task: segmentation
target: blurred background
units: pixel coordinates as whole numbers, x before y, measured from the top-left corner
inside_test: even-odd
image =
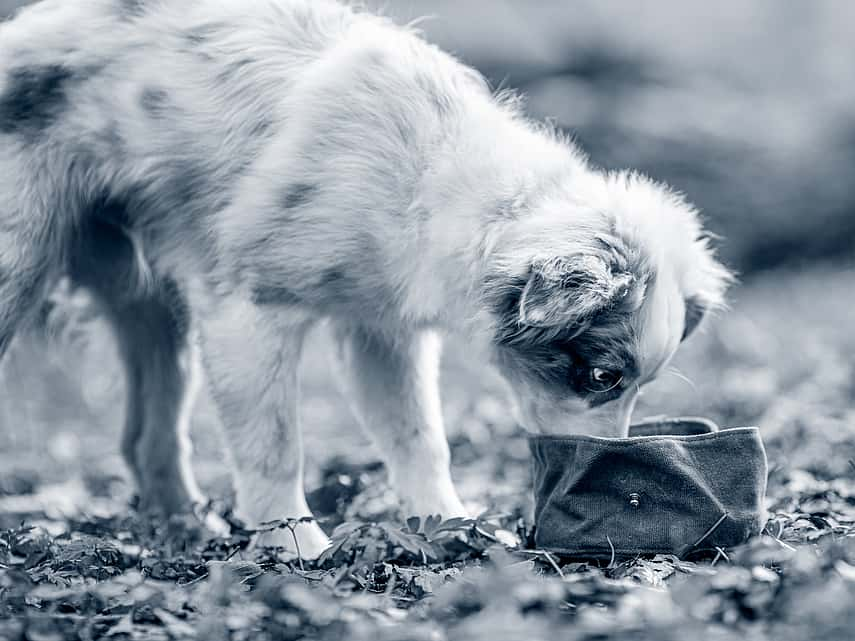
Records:
[[[681,374],[666,375],[647,390],[638,416],[675,412],[706,415],[727,426],[760,424],[774,468],[801,467],[827,477],[855,471],[855,60],[855,4],[824,2],[783,4],[769,0],[714,3],[548,0],[385,0],[381,8],[402,24],[426,15],[419,25],[428,38],[483,72],[496,87],[515,87],[525,94],[530,115],[550,119],[573,135],[598,165],[608,168],[632,167],[671,183],[701,207],[726,262],[740,273],[741,283],[732,293],[731,310],[713,319],[682,349],[675,364]],[[57,350],[30,336],[21,335],[2,367],[0,415],[0,495],[69,478],[112,478],[125,489],[117,447],[123,409],[123,383],[108,330],[96,320],[83,339]],[[464,346],[453,342],[444,361],[444,404],[456,475],[471,506],[514,501],[528,489],[528,457],[525,440],[510,419],[500,384],[486,365],[469,360]],[[316,487],[334,456],[359,463],[376,458],[330,383],[323,330],[317,331],[305,356],[302,413],[309,457],[308,484]],[[215,495],[227,495],[229,485],[210,398],[202,397],[194,421],[195,456],[201,484]],[[23,3],[0,0],[0,16]]]

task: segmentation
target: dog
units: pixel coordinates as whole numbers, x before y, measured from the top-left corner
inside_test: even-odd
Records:
[[[187,424],[202,366],[221,416],[235,471],[238,514],[250,525],[282,517],[311,516],[303,491],[303,448],[297,418],[297,367],[305,332],[322,318],[330,324],[337,378],[358,419],[377,443],[406,510],[415,514],[466,515],[451,479],[438,390],[441,335],[454,331],[488,354],[509,384],[522,426],[532,432],[626,434],[638,390],[657,375],[708,311],[721,305],[731,275],[715,256],[695,208],[667,187],[632,171],[606,172],[594,168],[578,148],[555,131],[526,119],[514,95],[493,93],[483,78],[409,29],[329,0],[197,0],[42,0],[0,26],[0,353],[62,274],[94,295],[115,333],[128,382],[127,416],[121,447],[137,485],[142,507],[168,514],[184,512],[203,499],[188,465]],[[329,544],[326,535],[313,521],[296,528],[301,555],[315,557]],[[291,537],[273,534],[269,542],[291,548]]]

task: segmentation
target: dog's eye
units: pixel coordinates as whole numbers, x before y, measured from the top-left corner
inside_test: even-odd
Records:
[[[590,369],[588,373],[588,380],[587,387],[590,392],[597,393],[601,393],[610,391],[617,387],[623,380],[623,375],[618,371],[612,371],[594,367]]]

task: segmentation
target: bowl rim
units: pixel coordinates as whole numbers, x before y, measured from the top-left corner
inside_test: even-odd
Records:
[[[742,436],[759,436],[759,428],[755,426],[724,428],[714,432],[686,435],[671,435],[663,434],[617,437],[606,437],[582,434],[531,434],[527,437],[529,441],[537,443],[560,442],[587,442],[606,445],[626,446],[657,441],[699,442],[709,440]]]

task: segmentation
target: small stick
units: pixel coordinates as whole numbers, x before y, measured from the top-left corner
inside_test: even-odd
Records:
[[[543,556],[551,565],[563,580],[565,576],[562,570],[552,555],[546,550],[521,550],[521,552],[538,556]],[[512,566],[521,564],[522,563],[527,563],[530,561],[520,561],[522,562],[511,564]]]
[[[611,550],[611,556],[609,564],[606,568],[610,568],[614,567],[616,555],[615,549],[613,544],[608,534],[607,533],[606,538]]]
[[[544,555],[549,562],[563,580],[565,578],[562,570],[553,557],[548,551],[544,550]]]
[[[286,526],[289,531],[290,531],[295,544],[295,548],[298,560],[298,563],[301,571],[304,571],[303,561],[300,549],[298,540],[296,535],[295,528],[296,524],[293,525],[289,523]]]
[[[526,550],[524,551],[538,556],[543,556],[549,563],[561,578],[565,578],[564,574],[562,570],[552,555],[546,550]]]
[[[717,553],[712,562],[711,563],[711,567],[714,567],[718,561],[721,557],[722,556],[720,547],[715,549],[717,549]]]
[[[209,573],[206,573],[198,576],[184,583],[178,584],[182,587],[186,587],[197,583],[209,577]]]
[[[727,562],[731,562],[729,558],[725,551],[720,547],[716,546],[717,553],[714,559],[710,565],[714,567],[720,558],[724,558]]]
[[[711,528],[710,528],[688,549],[691,550],[697,547],[717,529],[721,524],[729,515],[729,514],[726,510]]]
[[[694,544],[682,547],[677,555],[680,559],[686,556],[686,555],[697,547],[715,531],[724,521],[729,515],[729,514],[726,510],[721,516]]]
[[[772,537],[771,535],[766,535],[768,536],[785,548],[792,552],[796,552],[796,548],[788,544],[780,539],[776,537]]]

